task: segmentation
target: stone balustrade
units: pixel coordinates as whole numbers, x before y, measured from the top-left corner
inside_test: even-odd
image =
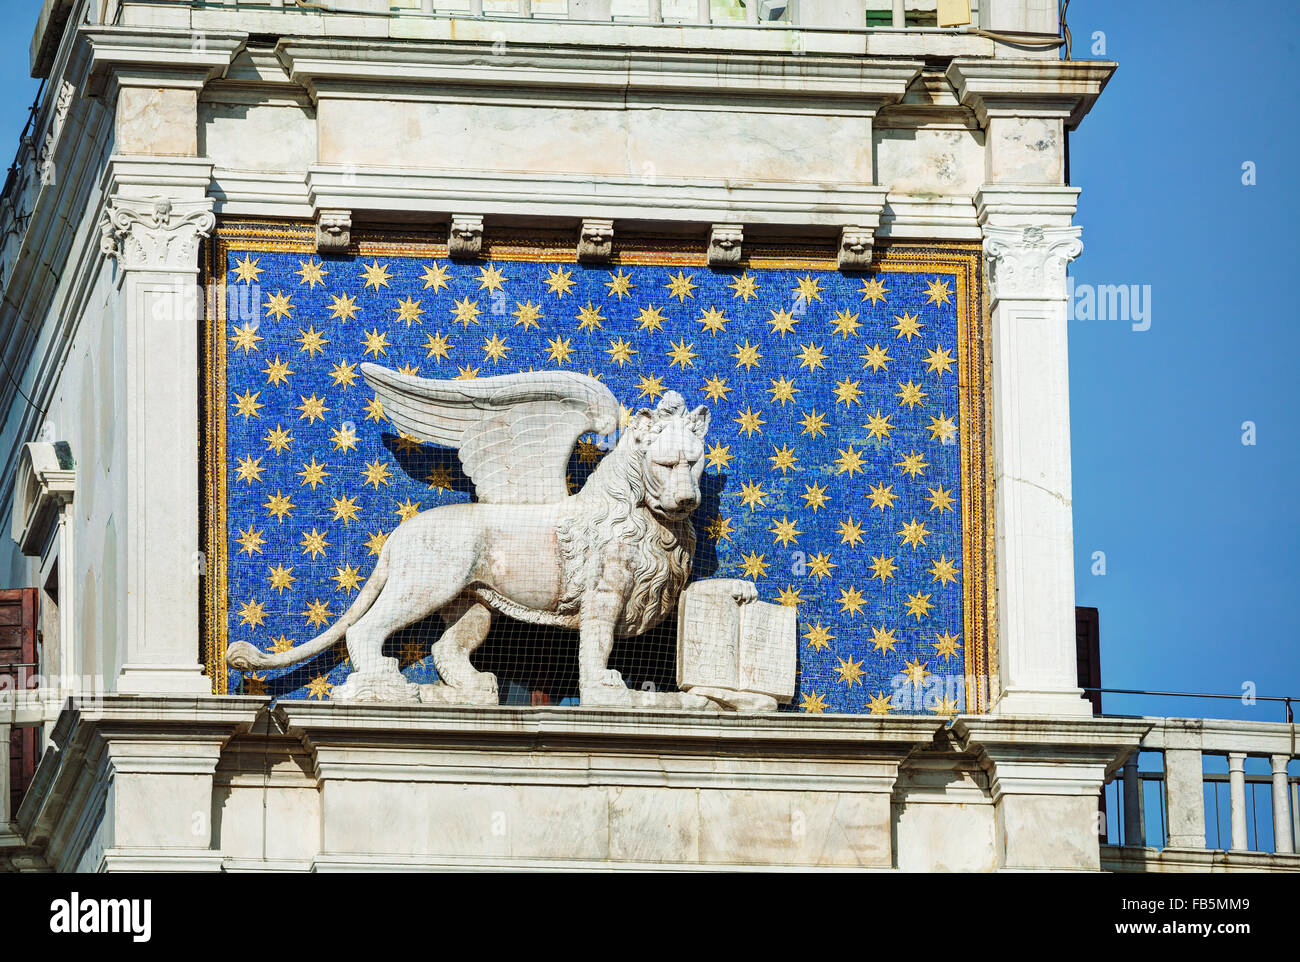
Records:
[[[1118,805],[1110,838],[1122,844],[1103,846],[1103,866],[1121,871],[1202,870],[1206,868],[1300,870],[1296,842],[1300,835],[1300,776],[1289,774],[1288,765],[1298,756],[1296,724],[1203,719],[1153,718],[1150,732],[1109,785],[1106,796],[1111,805]],[[1226,847],[1218,835],[1220,784],[1227,782],[1229,837]],[[1258,825],[1261,810],[1271,830],[1272,852],[1261,849],[1258,832],[1252,849],[1248,824]],[[1247,758],[1268,758],[1270,775],[1248,775],[1245,770]],[[1160,770],[1142,770],[1138,754],[1159,753],[1163,760]],[[1206,757],[1226,759],[1228,773],[1207,771]],[[1145,788],[1153,783],[1158,787],[1159,813],[1148,813],[1150,793]],[[1255,785],[1269,785],[1269,806],[1260,806]],[[1207,811],[1211,816],[1216,845],[1207,847]]]

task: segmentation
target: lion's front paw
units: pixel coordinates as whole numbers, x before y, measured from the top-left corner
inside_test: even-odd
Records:
[[[741,581],[736,581],[732,590],[732,596],[738,604],[748,604],[757,600],[758,596],[757,588],[753,583]]]
[[[634,692],[621,683],[620,675],[620,683],[616,685],[603,684],[580,688],[580,702],[583,706],[616,707],[629,707],[633,705]]]

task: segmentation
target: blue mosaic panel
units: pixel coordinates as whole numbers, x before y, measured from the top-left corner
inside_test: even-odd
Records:
[[[965,671],[957,274],[889,269],[861,276],[826,270],[761,268],[729,272],[661,264],[603,266],[507,260],[470,263],[408,256],[321,256],[230,247],[224,262],[229,283],[224,319],[226,640],[282,649],[318,634],[339,618],[369,574],[385,535],[410,514],[474,497],[454,452],[399,436],[358,373],[365,360],[424,377],[453,379],[558,367],[599,376],[628,410],[652,405],[669,389],[712,411],[694,577],[751,578],[764,600],[798,607],[800,677],[794,709],[815,712],[952,711],[964,708],[962,683],[934,687],[934,678],[962,679]],[[228,675],[229,690],[323,699],[348,670],[336,655],[286,670]],[[426,637],[400,641],[405,673],[415,681],[434,681]],[[579,486],[603,452],[590,437],[575,452],[570,477]],[[909,700],[923,685],[938,696]]]

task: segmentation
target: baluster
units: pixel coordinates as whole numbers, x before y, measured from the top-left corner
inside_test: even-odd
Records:
[[[1288,812],[1288,769],[1289,755],[1275,754],[1270,756],[1272,771],[1272,789],[1274,844],[1274,852],[1281,854],[1291,854],[1294,848],[1291,836],[1292,820]]]
[[[905,0],[893,0],[892,11],[892,26],[896,28],[902,28],[906,27],[906,21]]]
[[[662,0],[648,0],[647,18],[649,22],[655,23],[659,23],[663,21],[662,8]]]
[[[746,0],[746,19],[748,24],[753,25],[759,24],[760,20],[760,14],[761,0]]]
[[[1234,852],[1248,850],[1248,840],[1246,818],[1244,762],[1246,757],[1244,753],[1228,753],[1230,793],[1231,848]]]
[[[531,19],[533,15],[532,10],[532,0],[518,0],[518,15],[522,18],[527,19]]]
[[[484,14],[483,0],[470,0],[470,16],[482,18]]]
[[[425,15],[432,15],[435,11],[434,0],[421,0],[421,12]]]
[[[711,23],[711,0],[698,0],[698,4],[697,23],[705,25]]]
[[[1123,842],[1124,846],[1144,846],[1145,842],[1140,797],[1140,781],[1138,773],[1138,752],[1135,750],[1124,765],[1123,772],[1123,809],[1124,813]]]

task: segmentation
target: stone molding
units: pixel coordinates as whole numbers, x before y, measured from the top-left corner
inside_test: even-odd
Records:
[[[73,501],[76,484],[76,471],[67,442],[36,441],[25,444],[20,447],[11,518],[11,535],[24,555],[37,556],[42,553],[62,509]]]
[[[91,59],[85,86],[85,95],[112,100],[118,86],[166,87],[199,90],[208,82],[224,75],[234,57],[244,46],[247,36],[244,32],[215,30],[199,32],[171,28],[87,25],[80,28],[80,34],[89,42]]]
[[[960,58],[952,61],[945,74],[961,102],[975,112],[981,127],[987,127],[989,118],[1001,116],[1058,118],[1070,129],[1076,128],[1100,95],[1118,65],[1107,61],[1074,61],[1031,59],[973,59]]]

